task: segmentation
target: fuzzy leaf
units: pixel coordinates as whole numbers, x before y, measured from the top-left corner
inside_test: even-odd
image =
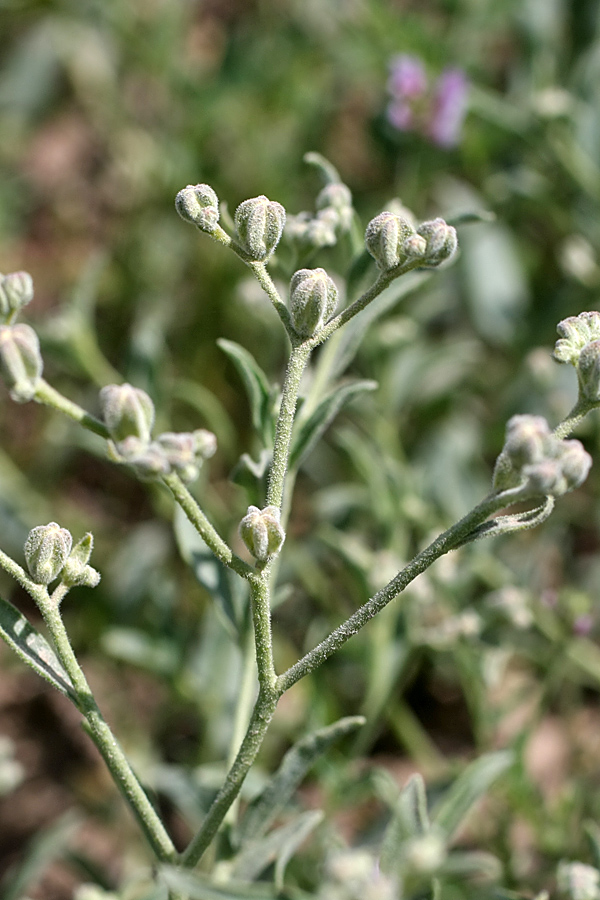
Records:
[[[286,865],[310,833],[323,820],[323,813],[318,810],[311,810],[294,817],[291,821],[274,830],[264,837],[248,843],[241,854],[236,858],[233,868],[233,877],[245,881],[254,881],[271,863],[276,862],[276,883],[279,890],[282,885]]]
[[[270,445],[272,441],[273,427],[273,391],[267,376],[251,354],[245,349],[233,341],[222,339],[218,339],[217,344],[233,362],[243,382],[249,399],[252,423],[254,428],[261,436],[265,445]]]
[[[197,580],[211,596],[224,616],[227,624],[233,636],[237,636],[242,632],[247,606],[247,593],[245,584],[237,577],[232,577],[228,569],[214,556],[181,509],[176,507],[174,519],[174,529],[176,541],[182,557],[190,566]]]
[[[514,757],[511,751],[501,751],[481,756],[467,767],[451,786],[432,813],[432,824],[445,835],[446,839],[450,840],[458,829],[472,807],[485,793],[496,779],[500,777],[513,763]]]
[[[197,873],[168,866],[162,866],[159,871],[160,880],[173,892],[183,895],[191,900],[274,900],[279,894],[266,884],[257,885],[237,884],[231,882],[219,885]]]
[[[373,391],[378,387],[377,382],[370,380],[361,380],[347,383],[334,388],[330,393],[326,395],[306,421],[300,423],[298,430],[294,436],[290,458],[290,468],[296,468],[308,454],[341,409],[358,394],[367,391]]]
[[[39,675],[77,704],[77,696],[69,677],[53,650],[46,640],[12,604],[0,597],[0,635],[22,660]]]
[[[240,824],[239,835],[240,845],[263,834],[286,805],[309,770],[319,757],[326,752],[335,741],[361,727],[367,721],[361,716],[342,718],[331,725],[313,732],[300,740],[285,754],[279,768],[267,786],[249,806]]]
[[[411,839],[424,835],[429,827],[425,786],[422,776],[415,774],[408,781],[402,790],[396,802],[392,817],[386,829],[383,840],[380,860],[382,872],[394,872],[401,845]]]

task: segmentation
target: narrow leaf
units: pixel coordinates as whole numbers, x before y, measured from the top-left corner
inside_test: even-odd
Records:
[[[233,636],[239,635],[244,624],[247,607],[247,595],[246,584],[236,577],[232,577],[228,570],[212,553],[180,508],[176,507],[174,518],[174,531],[178,547],[182,557],[190,566],[197,580],[211,596],[224,616],[226,624]]]
[[[274,900],[278,895],[268,884],[255,885],[247,885],[231,882],[219,885],[197,873],[169,866],[162,866],[159,871],[159,876],[161,880],[172,892],[181,894],[190,900]]]
[[[12,604],[0,597],[0,635],[22,660],[38,674],[70,699],[77,705],[77,696],[69,677],[53,650],[46,640]]]
[[[361,380],[347,383],[336,387],[327,395],[323,399],[305,422],[301,423],[294,437],[290,457],[290,467],[296,468],[308,454],[341,409],[345,405],[358,394],[367,391],[373,391],[378,387],[377,382],[369,380]]]
[[[239,832],[240,845],[264,833],[286,805],[309,770],[319,757],[327,751],[333,743],[362,726],[366,721],[363,716],[345,717],[331,725],[316,731],[297,742],[285,755],[279,768],[267,786],[249,806],[240,825]]]
[[[429,827],[426,792],[423,779],[418,773],[411,777],[402,790],[395,805],[392,817],[386,829],[383,840],[380,861],[382,871],[388,873],[393,872],[403,844],[410,840],[424,835]]]
[[[466,769],[455,781],[433,811],[432,816],[432,824],[443,832],[448,841],[452,838],[460,826],[473,805],[482,797],[492,784],[498,778],[512,765],[514,757],[511,751],[501,751],[484,755],[469,765]]]
[[[252,424],[256,431],[262,436],[265,443],[269,442],[271,427],[271,417],[273,397],[273,392],[267,376],[249,351],[232,341],[224,339],[218,339],[217,344],[233,362],[242,380],[249,399]]]
[[[297,816],[291,821],[269,833],[266,837],[248,843],[241,854],[235,860],[232,873],[233,877],[245,881],[254,881],[271,863],[276,862],[276,885],[279,890],[282,885],[286,865],[310,833],[323,820],[323,812],[311,810]]]

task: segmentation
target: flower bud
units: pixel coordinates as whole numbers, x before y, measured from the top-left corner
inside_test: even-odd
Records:
[[[458,246],[457,235],[455,229],[447,224],[441,217],[422,223],[417,229],[417,233],[426,239],[427,245],[424,259],[424,263],[429,266],[436,266],[449,259],[453,256]]]
[[[544,458],[551,435],[551,431],[546,420],[542,416],[522,415],[514,415],[507,424],[504,450],[510,458],[512,463],[517,466],[539,462]]]
[[[208,233],[213,233],[219,220],[219,201],[215,192],[207,183],[187,186],[178,192],[175,202],[176,210],[183,219],[195,225],[202,230]]]
[[[34,292],[32,276],[28,273],[23,271],[19,271],[4,276],[0,276],[0,316],[5,319],[19,311],[32,300]]]
[[[237,241],[242,250],[254,261],[266,261],[272,253],[279,241],[285,224],[286,215],[284,207],[276,201],[270,201],[265,195],[243,201],[237,208],[234,217],[237,236]]]
[[[292,277],[290,285],[290,309],[292,321],[295,331],[303,337],[309,337],[317,332],[334,313],[338,299],[338,291],[334,282],[323,268],[315,269],[302,269],[296,272]]]
[[[145,443],[149,443],[151,431],[154,421],[154,407],[150,398],[144,391],[126,383],[122,385],[108,385],[100,390],[100,404],[104,421],[109,432],[114,441],[118,443],[131,436],[139,439]]]
[[[39,341],[36,333],[30,326],[22,324],[11,326],[0,326],[0,371],[9,391],[11,397],[14,401],[23,403],[32,399],[36,392],[43,369],[43,362],[40,351]]]
[[[567,895],[573,900],[597,900],[600,896],[600,872],[592,866],[579,862],[569,862],[564,860],[559,864],[557,872],[557,883],[559,890]]]
[[[159,443],[155,441],[148,443],[135,436],[130,436],[116,444],[111,441],[108,442],[108,456],[115,462],[131,466],[139,477],[144,480],[151,480],[170,473],[170,466],[163,449]]]
[[[581,395],[589,401],[594,402],[600,401],[600,340],[593,340],[586,344],[579,354],[577,365],[578,377]]]
[[[246,515],[241,521],[239,531],[243,541],[250,552],[257,560],[263,561],[278,553],[285,538],[285,533],[280,523],[280,510],[274,506],[268,506],[261,510],[255,506],[250,505]]]
[[[158,436],[157,443],[161,448],[170,468],[176,472],[184,482],[189,483],[195,480],[199,474],[199,466],[195,451],[196,442],[192,433],[181,433],[167,432]]]
[[[88,564],[93,547],[93,537],[91,533],[87,533],[73,548],[61,572],[61,581],[70,587],[79,586],[96,587],[100,580],[100,574]]]
[[[563,440],[560,442],[561,448],[559,459],[561,470],[566,483],[565,491],[570,491],[580,486],[586,479],[592,464],[592,458],[585,450],[580,441],[576,440]]]
[[[555,345],[554,356],[558,361],[570,363],[577,367],[581,351],[589,343],[600,339],[600,312],[593,311],[581,312],[578,316],[567,317],[557,325],[557,331],[560,337]]]
[[[405,241],[415,233],[411,224],[407,219],[388,211],[384,211],[369,222],[365,234],[365,242],[367,250],[375,260],[379,268],[384,271],[395,268],[407,258],[404,249]]]
[[[339,225],[342,231],[348,231],[351,225],[353,213],[352,200],[352,195],[350,189],[344,184],[340,182],[336,182],[325,186],[318,194],[316,200],[316,206],[317,210],[333,209],[338,214],[339,220]]]
[[[52,522],[45,526],[38,526],[32,529],[29,533],[24,546],[24,553],[29,571],[33,581],[39,584],[47,585],[55,579],[62,570],[71,551],[72,543],[72,537],[68,530],[62,528],[56,523]]]
[[[197,429],[192,434],[194,441],[194,452],[196,457],[203,460],[211,458],[216,453],[217,447],[217,439],[213,432],[206,429]]]

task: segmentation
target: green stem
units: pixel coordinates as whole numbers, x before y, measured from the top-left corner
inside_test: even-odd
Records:
[[[270,600],[270,566],[268,562],[258,576],[252,579],[250,583],[252,609],[258,678],[261,690],[267,693],[275,689],[277,678],[274,666],[271,627]]]
[[[598,407],[599,404],[591,402],[583,398],[579,397],[573,408],[566,417],[554,430],[554,435],[558,438],[563,439],[569,436],[577,426],[590,411]]]
[[[255,569],[236,556],[231,549],[220,536],[202,511],[194,498],[176,473],[171,473],[162,477],[162,481],[169,489],[177,502],[185,513],[191,523],[196,529],[209,548],[220,561],[243,577],[248,578],[255,575]]]
[[[237,797],[248,772],[257,756],[274,713],[279,697],[279,692],[263,690],[261,687],[246,734],[233,764],[223,784],[211,806],[201,827],[181,857],[181,865],[191,868],[197,864],[212,841],[233,802]]]
[[[44,380],[44,379],[40,379],[34,398],[39,403],[49,406],[62,413],[94,433],[104,438],[109,439],[110,435],[104,423],[89,414],[80,406],[65,397],[53,388]]]
[[[428,568],[436,559],[467,541],[472,531],[494,513],[522,499],[526,499],[521,489],[518,488],[490,495],[458,522],[442,534],[420,553],[384,587],[318,645],[278,678],[277,685],[278,690],[283,693],[299,680],[317,668],[389,603],[397,597],[411,581]]]
[[[293,340],[297,337],[292,326],[291,319],[288,308],[281,298],[277,289],[266,267],[265,263],[253,261],[244,260],[248,266],[253,272],[263,290],[267,295],[271,301],[281,320],[289,336]]]
[[[242,668],[235,711],[227,763],[228,769],[232,766],[239,750],[248,726],[253,706],[256,689],[256,681],[255,668],[256,656],[255,652],[253,628],[248,626],[242,645]],[[239,796],[231,806],[226,817],[227,822],[235,823],[237,806],[239,800]]]
[[[117,785],[128,803],[157,858],[163,862],[174,862],[177,857],[175,848],[159,817],[131,767],[123,751],[103,717],[74,654],[57,606],[43,589],[38,586],[34,599],[41,611],[53,641],[56,652],[70,679],[78,698],[78,706],[86,720],[90,733]]]
[[[312,349],[311,342],[307,341],[293,348],[290,357],[282,389],[281,404],[277,424],[273,452],[273,459],[269,477],[269,481],[267,493],[267,504],[281,508],[282,504],[287,469],[295,414],[297,403],[300,383]]]

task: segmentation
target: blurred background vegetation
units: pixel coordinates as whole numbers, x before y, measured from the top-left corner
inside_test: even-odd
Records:
[[[576,398],[575,375],[550,359],[557,321],[595,306],[600,276],[600,4],[592,0],[124,0],[0,0],[0,271],[29,270],[37,292],[27,319],[41,334],[47,380],[95,413],[101,385],[125,378],[153,395],[162,429],[211,428],[220,446],[196,490],[221,533],[233,540],[250,495],[230,478],[242,453],[259,455],[239,374],[215,341],[222,336],[246,346],[274,382],[281,379],[286,344],[275,315],[239,261],[179,220],[172,199],[186,183],[209,182],[230,208],[262,192],[292,213],[313,209],[319,174],[302,162],[307,150],[326,155],[351,189],[362,225],[397,197],[421,219],[489,211],[488,221],[458,225],[461,257],[452,268],[413,280],[405,298],[381,313],[339,369],[379,382],[379,389],[351,402],[306,461],[297,484],[274,621],[279,669],[314,644],[425,543],[485,495],[508,417],[520,411],[544,415],[555,425]],[[327,808],[349,845],[371,839],[383,812],[368,781],[374,765],[384,766],[401,782],[417,768],[436,791],[466,758],[505,745],[518,751],[518,762],[461,841],[500,856],[504,883],[521,897],[550,886],[560,858],[593,859],[593,821],[599,819],[600,677],[597,602],[600,585],[597,465],[584,488],[564,500],[539,531],[466,549],[441,561],[318,673],[285,696],[261,759],[266,772],[294,738],[341,715],[367,712],[364,732],[317,768],[301,802]],[[239,653],[229,624],[183,559],[173,534],[170,498],[106,461],[101,442],[35,404],[15,406],[0,387],[0,531],[2,548],[20,560],[27,529],[54,519],[78,535],[90,529],[97,539],[94,564],[104,575],[99,589],[75,592],[65,607],[70,632],[99,697],[139,769],[154,785],[179,843],[201,816],[226,756],[239,675]],[[68,710],[1,648],[0,732],[13,740],[23,779],[0,807],[0,874],[29,856],[30,841],[67,810],[78,809],[76,837],[64,817],[49,835],[69,843],[68,860],[29,880],[31,898],[65,900],[82,879],[112,887],[144,853],[92,750]],[[463,68],[470,83],[468,113],[458,147],[447,151],[386,120],[388,65],[399,52],[419,57],[434,76],[449,66]],[[351,260],[338,246],[310,261],[343,280]],[[577,434],[597,460],[600,430],[593,415]],[[314,868],[297,865],[291,880],[310,891]],[[4,577],[0,589],[36,619],[26,601]],[[290,276],[282,262],[273,274],[284,281]]]

